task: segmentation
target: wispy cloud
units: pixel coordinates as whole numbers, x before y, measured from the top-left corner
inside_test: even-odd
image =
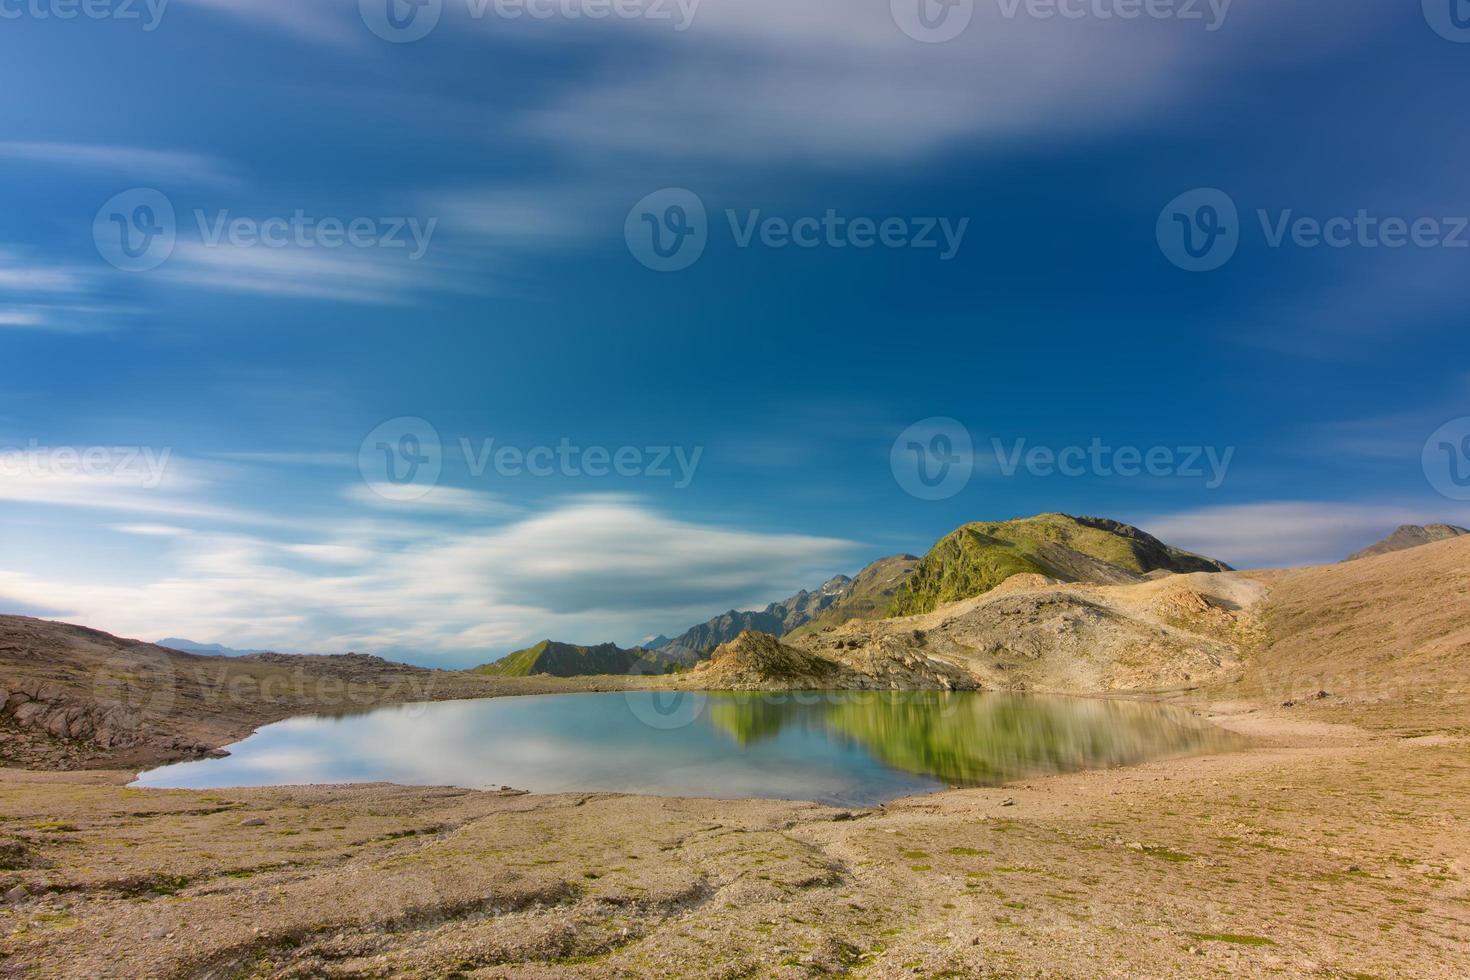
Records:
[[[453,531],[425,524],[411,540],[383,537],[367,526],[319,527],[315,540],[279,541],[236,533],[200,532],[171,540],[173,571],[152,581],[62,582],[14,568],[0,568],[0,596],[5,602],[58,609],[56,615],[130,636],[179,635],[237,645],[333,651],[351,649],[466,663],[548,635],[575,641],[624,640],[697,621],[722,608],[753,606],[782,596],[843,566],[854,550],[849,541],[803,535],[758,533],[680,521],[627,497],[571,499],[537,514],[476,531]]]
[[[235,186],[240,180],[229,165],[211,156],[185,151],[162,150],[122,145],[53,142],[0,141],[0,159],[82,169],[139,178],[221,186]]]
[[[1280,501],[1203,508],[1137,520],[1138,524],[1156,536],[1178,546],[1224,560],[1237,567],[1275,567],[1336,562],[1391,533],[1399,524],[1450,521],[1465,523],[1464,506],[1447,501],[1444,508],[1328,502]]]
[[[396,513],[413,512],[432,514],[449,514],[470,517],[502,517],[518,513],[519,509],[508,504],[491,494],[480,491],[442,485],[434,486],[421,495],[410,499],[402,499],[402,494],[395,494],[392,485],[356,483],[345,488],[344,496],[353,502],[373,508],[391,511]]]
[[[153,274],[183,286],[299,299],[330,300],[367,304],[403,304],[419,293],[453,288],[453,284],[440,277],[428,263],[411,261],[403,256],[389,257],[360,249],[329,252],[293,247],[275,248],[220,245],[212,246],[199,242],[179,242],[168,262]]]
[[[356,9],[359,4],[338,0],[174,0],[181,4],[191,4],[234,18],[258,29],[283,31],[301,39],[337,45],[365,42],[367,38]]]
[[[0,245],[0,327],[82,333],[107,329],[133,311],[117,305],[97,302],[93,299],[98,287],[92,274],[74,266],[36,259]]]

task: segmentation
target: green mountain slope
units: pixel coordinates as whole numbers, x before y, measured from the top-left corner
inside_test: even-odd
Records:
[[[476,673],[499,676],[526,676],[541,674],[564,677],[612,674],[647,673],[660,674],[669,670],[672,661],[656,652],[640,648],[624,649],[610,643],[593,646],[583,646],[544,640],[536,645],[510,654],[494,662],[472,669]]]
[[[1223,563],[1166,545],[1139,529],[1113,520],[1052,513],[1010,521],[966,524],[939,541],[897,591],[888,614],[898,617],[929,612],[940,605],[983,594],[1015,574],[1034,573],[1065,581],[1125,583],[1152,571],[1189,572],[1230,570]]]

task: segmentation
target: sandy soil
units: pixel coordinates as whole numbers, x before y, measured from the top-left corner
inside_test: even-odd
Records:
[[[1254,738],[1247,751],[906,799],[872,811],[838,811],[805,803],[679,800],[601,794],[534,796],[380,785],[199,791],[133,791],[120,773],[0,773],[8,870],[1,885],[12,892],[0,914],[0,969],[15,976],[812,976],[1186,976],[1455,977],[1470,965],[1470,750],[1463,737],[1399,738],[1223,704],[1215,720]]]
[[[906,799],[869,811],[839,811],[807,803],[665,799],[609,794],[534,795],[372,785],[196,791],[129,790],[130,772],[0,772],[0,974],[21,976],[430,977],[869,976],[1461,978],[1470,975],[1470,603],[1470,538],[1341,565],[1214,581],[1202,606],[1183,580],[1112,594],[1103,586],[1081,597],[1105,608],[1091,623],[1153,623],[1170,677],[1190,639],[1165,627],[1230,646],[1209,679],[1169,697],[1250,738],[1242,751]],[[1037,677],[1061,663],[1051,639],[1073,633],[1040,616],[1022,633],[1003,617],[996,627],[1035,644]],[[1098,670],[1116,670],[1137,648],[1123,645]],[[974,616],[961,625],[990,642],[990,627]]]

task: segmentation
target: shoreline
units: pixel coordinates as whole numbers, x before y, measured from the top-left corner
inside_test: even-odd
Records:
[[[1250,748],[1250,736],[1244,736],[1208,717],[1192,705],[1178,703],[1143,692],[1058,693],[1026,691],[981,690],[957,692],[926,689],[734,690],[675,687],[628,687],[615,691],[600,690],[595,686],[587,690],[559,690],[490,694],[474,697],[421,701],[387,702],[358,708],[310,711],[262,723],[239,739],[214,747],[208,757],[168,761],[134,771],[100,769],[87,771],[130,773],[125,785],[137,789],[191,789],[187,787],[133,786],[144,774],[177,765],[229,757],[232,749],[272,725],[299,719],[351,717],[394,708],[407,709],[505,699],[585,696],[618,693],[652,693],[671,690],[694,695],[733,695],[763,699],[776,698],[838,696],[857,698],[875,698],[895,694],[965,694],[1081,701],[1120,701],[1149,704],[1186,712],[1207,726],[1248,739],[1236,752]],[[382,784],[413,788],[441,788],[484,792],[488,788],[458,784],[402,783],[392,781],[364,780],[343,782],[248,784],[198,788],[203,789],[280,789],[302,787],[343,787]],[[714,802],[753,799],[829,805],[820,800],[792,797],[702,797],[587,788],[570,788],[544,792],[529,790],[524,792],[545,795],[588,793],[608,793],[664,799],[696,799]],[[1040,770],[1016,779],[1040,779],[1098,769],[1126,768],[1146,762],[1216,754],[1212,751],[1167,753],[1137,762],[1110,766],[1085,766],[1077,770],[1056,771]],[[1004,787],[1015,779],[996,784],[944,785],[948,780],[929,771],[910,774],[936,781],[941,787],[915,798],[956,790]],[[603,678],[595,675],[585,679],[593,682]],[[878,806],[910,797],[897,797]],[[873,809],[849,804],[858,809]]]
[[[608,793],[520,794],[374,783],[203,790],[139,790],[120,785],[121,770],[62,773],[0,772],[0,794],[13,821],[72,828],[29,831],[32,857],[53,865],[4,874],[50,885],[2,908],[4,964],[46,975],[163,971],[275,975],[264,963],[293,963],[316,975],[451,971],[449,963],[473,963],[472,975],[724,974],[732,963],[776,975],[848,970],[879,976],[994,970],[1074,976],[1288,972],[1328,976],[1450,976],[1470,952],[1470,910],[1465,861],[1470,835],[1444,808],[1470,794],[1464,738],[1409,739],[1311,720],[1235,700],[1196,705],[1212,723],[1253,740],[1237,751],[1022,778],[997,787],[945,790],[854,810],[793,801],[699,799]],[[1405,788],[1405,774],[1435,772],[1440,808],[1422,801],[1425,779]],[[359,898],[349,910],[333,899],[345,888]],[[106,852],[121,862],[111,869],[86,856]],[[1407,813],[1406,799],[1419,799],[1423,814]]]

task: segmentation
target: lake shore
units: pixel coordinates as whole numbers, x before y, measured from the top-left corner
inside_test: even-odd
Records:
[[[1254,743],[1243,751],[1024,780],[1000,788],[955,790],[858,811],[776,801],[726,802],[603,794],[528,795],[378,784],[205,791],[128,789],[131,772],[0,772],[9,839],[0,949],[6,971],[33,975],[426,976],[789,975],[854,971],[869,975],[1185,975],[1450,976],[1470,958],[1470,832],[1454,814],[1470,794],[1470,765],[1463,736],[1409,738],[1299,717],[1293,710],[1223,702],[1193,706]]]

